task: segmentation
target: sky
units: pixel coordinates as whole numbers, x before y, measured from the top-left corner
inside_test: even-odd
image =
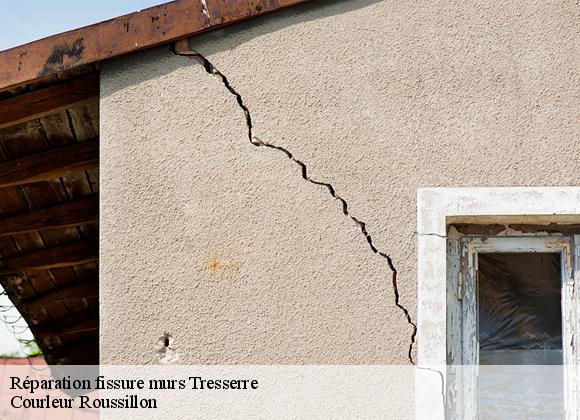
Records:
[[[0,0],[0,13],[2,17],[2,25],[0,25],[0,51],[58,33],[95,23],[166,2],[167,0],[94,0],[85,1],[59,0]],[[15,352],[23,355],[20,343],[16,340],[16,336],[25,339],[30,339],[31,335],[24,322],[15,308],[9,309],[12,305],[7,296],[0,296],[0,354]]]
[[[169,0],[87,0],[82,1],[62,0],[0,0],[0,14],[2,18],[2,25],[0,25],[0,51],[58,33],[95,23],[163,3]]]
[[[16,353],[23,356],[25,355],[23,347],[17,339],[17,337],[25,340],[33,338],[25,322],[20,316],[19,312],[14,308],[12,302],[4,295],[0,295],[0,354]]]

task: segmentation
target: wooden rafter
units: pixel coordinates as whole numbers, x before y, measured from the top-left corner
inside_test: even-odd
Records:
[[[35,211],[8,218],[0,221],[0,237],[31,232],[38,230],[61,227],[68,227],[86,223],[96,222],[98,219],[98,208],[99,204],[97,196],[92,196],[81,200],[69,202]]]
[[[35,182],[58,178],[62,176],[81,171],[98,166],[99,156],[99,145],[97,139],[83,142],[58,148],[21,158],[0,163],[0,188],[15,186]]]
[[[52,113],[60,111],[82,102],[92,99],[98,98],[99,92],[99,74],[90,74],[90,75],[76,79],[59,83],[45,88],[22,94],[6,99],[0,102],[0,129],[42,117]]]
[[[37,298],[30,299],[21,305],[21,311],[28,314],[29,324],[33,326],[39,331],[39,325],[49,324],[54,327],[66,324],[73,324],[83,317],[83,315],[94,315],[98,310],[98,306],[94,304],[98,297],[99,290],[97,277],[80,283],[67,286],[61,289],[52,290],[51,292]],[[65,305],[69,315],[66,319],[55,322],[48,314],[53,305]]]
[[[88,279],[76,284],[69,285],[61,289],[54,290],[49,293],[34,299],[31,299],[23,303],[22,307],[26,310],[35,310],[35,307],[39,305],[45,305],[56,302],[78,299],[87,299],[91,297],[98,296],[98,279],[94,278],[95,279]]]
[[[59,349],[64,347],[68,347],[77,343],[83,343],[93,339],[98,338],[98,318],[93,318],[90,320],[85,321],[66,329],[58,330],[50,330],[43,332],[37,332],[35,336],[40,344],[41,342],[44,348],[51,350]],[[94,343],[94,347],[98,347],[98,343]]]
[[[0,274],[23,271],[32,271],[71,266],[96,261],[98,258],[98,240],[95,238],[88,238],[64,244],[49,248],[42,249],[14,257],[8,258],[0,261]]]
[[[95,337],[55,349],[44,356],[49,364],[59,364],[64,365],[68,364],[87,365],[94,365],[98,363],[99,347],[98,336]]]

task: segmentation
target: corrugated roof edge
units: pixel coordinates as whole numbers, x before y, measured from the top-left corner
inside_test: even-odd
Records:
[[[221,0],[177,0],[109,20],[49,37],[0,52],[0,90],[34,81],[44,77],[79,66],[97,62],[140,50],[167,43],[290,6],[310,0],[245,0],[241,1]]]

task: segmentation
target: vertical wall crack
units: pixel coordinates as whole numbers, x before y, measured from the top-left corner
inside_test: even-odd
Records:
[[[240,94],[234,89],[225,75],[215,68],[212,63],[200,54],[194,51],[177,51],[173,45],[172,50],[174,54],[187,57],[194,59],[203,66],[206,72],[220,79],[225,88],[234,96],[239,106],[244,113],[246,122],[248,138],[251,144],[257,147],[265,147],[277,150],[282,153],[300,167],[302,178],[307,181],[316,185],[325,187],[333,198],[341,203],[343,214],[349,218],[355,223],[366,240],[371,251],[384,259],[391,273],[391,283],[394,296],[394,303],[403,313],[407,322],[412,328],[408,353],[408,358],[411,364],[416,364],[413,358],[413,347],[415,343],[417,331],[417,327],[414,321],[413,321],[407,308],[401,304],[397,280],[397,272],[392,259],[388,254],[377,249],[370,234],[367,231],[365,222],[360,220],[350,213],[348,204],[346,200],[337,194],[336,190],[330,183],[314,180],[309,176],[307,166],[303,162],[298,159],[286,148],[269,143],[257,137],[253,133],[253,127],[251,114],[248,108],[245,104]]]

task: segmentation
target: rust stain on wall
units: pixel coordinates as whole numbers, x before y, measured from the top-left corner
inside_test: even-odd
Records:
[[[224,274],[228,280],[232,280],[236,277],[240,270],[241,266],[239,261],[231,260],[220,260],[213,258],[208,261],[207,266],[210,271],[215,274]]]

